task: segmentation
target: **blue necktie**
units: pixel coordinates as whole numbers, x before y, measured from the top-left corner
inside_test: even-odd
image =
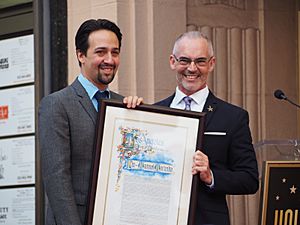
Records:
[[[193,99],[191,97],[187,96],[186,95],[183,99],[183,100],[185,103],[185,110],[189,110],[190,112],[191,108],[191,103]]]
[[[101,106],[100,101],[102,99],[108,99],[109,97],[109,92],[106,90],[102,92],[98,90],[95,94],[94,96],[96,99],[98,103],[98,113],[100,110],[100,104]]]

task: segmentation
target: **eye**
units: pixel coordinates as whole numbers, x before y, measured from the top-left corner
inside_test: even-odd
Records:
[[[207,59],[205,58],[199,58],[195,59],[195,61],[196,63],[207,62]]]
[[[206,65],[207,61],[207,58],[198,58],[194,60],[195,64],[200,65],[198,66],[202,66]]]
[[[191,59],[183,57],[180,57],[182,58],[178,58],[180,59],[178,60],[180,64],[186,65],[191,63]]]
[[[118,50],[113,50],[111,53],[113,57],[118,57],[120,53],[120,51]]]
[[[103,56],[107,53],[107,51],[102,49],[101,49],[99,50],[98,50],[95,52],[97,55],[102,57]]]

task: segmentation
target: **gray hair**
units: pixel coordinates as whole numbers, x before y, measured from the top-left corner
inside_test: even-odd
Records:
[[[175,41],[173,49],[173,54],[177,55],[176,54],[179,42],[184,38],[193,39],[205,39],[207,41],[208,47],[208,51],[209,57],[212,57],[214,54],[212,43],[210,39],[203,33],[199,31],[189,31],[180,35]]]

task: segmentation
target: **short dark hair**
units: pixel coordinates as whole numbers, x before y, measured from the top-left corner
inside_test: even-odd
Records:
[[[94,20],[96,19],[91,19],[82,23],[77,32],[75,38],[75,43],[76,51],[81,51],[85,56],[89,47],[88,39],[90,34],[94,31],[101,30],[107,30],[111,31],[116,34],[117,37],[119,42],[119,49],[121,49],[121,46],[122,34],[119,27],[113,22],[106,19],[100,19]],[[79,65],[81,66],[81,64],[79,61]]]

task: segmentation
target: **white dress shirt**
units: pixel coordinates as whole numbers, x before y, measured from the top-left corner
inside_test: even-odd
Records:
[[[191,103],[191,110],[194,111],[198,112],[202,112],[203,110],[204,105],[209,94],[209,90],[207,86],[206,87],[191,95],[188,97],[190,97],[194,100]],[[175,97],[174,98],[170,106],[172,108],[181,109],[185,109],[185,104],[183,100],[182,100],[186,95],[182,92],[180,91],[178,87],[176,87]]]
[[[191,97],[193,99],[191,103],[191,111],[202,112],[207,98],[209,94],[209,90],[207,85],[206,87],[193,94],[188,97]],[[175,96],[170,106],[171,108],[180,109],[185,109],[185,103],[183,100],[183,99],[186,95],[181,91],[180,91],[178,87],[176,87]],[[214,179],[213,172],[210,170],[212,177],[212,182],[210,185],[206,185],[210,188],[213,188],[214,186]]]

